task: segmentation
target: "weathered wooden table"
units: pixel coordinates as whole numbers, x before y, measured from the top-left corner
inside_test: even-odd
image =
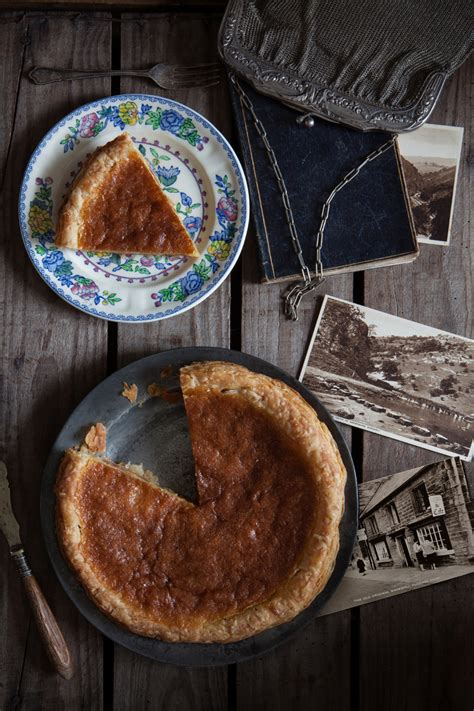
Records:
[[[299,323],[285,321],[280,312],[281,287],[260,285],[254,236],[251,230],[240,262],[224,285],[198,308],[163,323],[119,326],[84,315],[60,300],[36,274],[21,243],[17,217],[17,198],[22,173],[33,148],[50,126],[76,106],[111,93],[142,91],[172,96],[203,113],[233,141],[230,107],[225,87],[168,93],[141,79],[96,79],[38,87],[30,83],[26,73],[35,64],[74,68],[143,67],[162,60],[187,63],[214,59],[221,7],[169,4],[166,11],[123,12],[121,1],[97,11],[41,10],[31,1],[26,12],[6,8],[0,14],[0,82],[2,98],[0,156],[2,188],[1,233],[2,358],[1,363],[1,457],[7,461],[13,486],[14,506],[21,523],[27,553],[63,629],[75,658],[76,674],[69,683],[52,674],[4,541],[0,539],[0,709],[148,709],[183,710],[315,709],[471,711],[474,699],[473,650],[473,575],[317,620],[285,646],[255,661],[217,669],[183,669],[146,661],[105,639],[80,616],[64,594],[49,565],[40,531],[38,501],[42,470],[50,448],[65,419],[85,394],[111,371],[135,359],[163,349],[189,345],[233,346],[266,359],[296,374],[315,314],[315,299],[305,299]],[[471,85],[473,62],[466,63],[448,82],[431,121],[465,126],[463,158],[450,248],[422,245],[420,257],[411,265],[331,278],[324,284],[326,292],[466,336],[472,323],[472,264],[469,239]],[[359,476],[366,480],[438,459],[435,454],[373,435],[346,429]]]

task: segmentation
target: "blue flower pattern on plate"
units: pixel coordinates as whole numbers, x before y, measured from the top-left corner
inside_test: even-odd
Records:
[[[42,263],[45,269],[49,271],[54,273],[58,267],[59,267],[64,263],[65,259],[63,253],[58,250],[49,250],[43,258]]]
[[[218,191],[222,195],[215,210],[222,230],[214,232],[211,236],[207,252],[199,263],[195,263],[186,276],[176,281],[169,286],[150,295],[158,308],[163,302],[172,301],[183,301],[191,294],[199,291],[202,287],[220,267],[220,261],[224,261],[229,257],[236,232],[235,222],[238,214],[238,202],[228,176],[222,176],[217,175],[215,181]],[[187,194],[183,192],[179,195],[181,199],[176,208],[178,212],[185,215],[184,223],[191,234],[201,228],[201,220],[188,214],[195,206]]]
[[[165,110],[162,115],[160,123],[160,128],[163,130],[168,131],[176,135],[178,132],[184,121],[184,118],[177,112],[173,110]]]
[[[188,216],[184,218],[184,225],[191,236],[192,237],[199,232],[201,228],[202,222],[201,218],[197,216]]]
[[[242,204],[239,210],[239,226],[235,233],[239,237],[232,246],[231,258],[223,263],[209,252],[203,255],[205,263],[194,264],[192,268],[197,274],[206,275],[201,290],[186,297],[185,309],[197,303],[217,287],[232,266],[243,242],[248,221],[247,189],[241,168],[226,140],[207,120],[187,107],[168,99],[129,94],[92,102],[75,110],[59,122],[47,133],[33,153],[25,172],[21,186],[19,205],[21,232],[28,253],[33,263],[47,284],[66,301],[84,312],[103,318],[121,321],[151,321],[167,317],[184,310],[180,302],[168,309],[161,308],[157,313],[145,309],[137,313],[129,312],[128,306],[121,306],[117,312],[111,307],[117,294],[110,294],[106,308],[95,308],[103,295],[102,306],[109,294],[102,286],[98,292],[100,282],[75,273],[77,268],[68,258],[68,250],[64,250],[64,261],[59,265],[60,258],[54,256],[45,263],[53,266],[57,259],[54,272],[48,271],[41,262],[50,252],[59,251],[53,246],[54,232],[49,211],[50,224],[44,223],[34,230],[30,222],[30,216],[44,222],[43,198],[31,189],[32,181],[47,182],[49,178],[37,178],[39,164],[43,165],[46,154],[51,152],[55,139],[59,142],[64,152],[74,149],[80,140],[92,138],[117,121],[117,128],[121,128],[120,120],[126,126],[146,124],[148,132],[160,129],[161,118],[165,110],[170,109],[180,114],[184,119],[176,135],[196,150],[203,150],[210,137],[214,145],[220,149],[231,166],[231,174],[237,182]],[[195,223],[187,222],[192,230],[199,226],[198,219]],[[206,136],[200,136],[201,127],[207,132]],[[184,211],[187,207],[186,200],[181,204]],[[43,213],[35,216],[33,208]],[[161,299],[161,294],[155,294],[152,298]],[[71,287],[77,284],[73,296]],[[217,272],[217,279],[209,277]]]
[[[183,292],[186,296],[193,293],[199,291],[204,281],[203,277],[198,273],[193,270],[188,272],[185,277],[180,280],[181,286]]]
[[[85,115],[80,119],[76,119],[59,143],[63,146],[64,152],[72,151],[81,139],[93,138],[103,131],[110,123],[115,127],[123,130],[128,126],[140,125],[144,124],[150,126],[154,130],[160,129],[168,132],[182,139],[199,150],[203,149],[208,140],[207,136],[201,136],[194,123],[190,118],[182,116],[176,109],[162,109],[157,106],[154,110],[151,104],[143,103],[139,106],[137,102],[128,99],[118,105],[108,106],[103,105],[97,110]]]
[[[55,233],[51,230],[53,205],[51,194],[52,178],[43,179],[37,177],[35,185],[39,186],[30,205],[28,223],[31,230],[32,237],[38,239],[38,243],[35,247],[36,253],[40,256],[43,268],[54,275],[62,286],[70,288],[72,294],[84,300],[93,300],[95,305],[108,305],[113,306],[122,300],[117,294],[106,291],[101,292],[93,280],[78,274],[73,274],[73,266],[71,261],[66,259],[62,251],[53,246],[49,247],[47,243],[52,241]]]

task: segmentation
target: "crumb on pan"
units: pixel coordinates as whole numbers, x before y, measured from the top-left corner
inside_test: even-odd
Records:
[[[150,397],[160,397],[164,400],[169,403],[174,403],[178,402],[182,400],[182,396],[181,391],[175,390],[172,391],[162,386],[160,386],[155,383],[152,383],[147,386],[147,392]]]
[[[147,386],[147,392],[150,396],[151,397],[159,397],[161,396],[163,392],[163,388],[156,384],[156,383],[152,383]]]
[[[102,423],[99,422],[92,426],[91,426],[85,437],[84,443],[91,452],[102,453],[106,452],[106,437],[107,433],[106,428]]]
[[[136,402],[138,395],[138,389],[136,384],[128,385],[125,381],[123,384],[124,388],[121,394],[133,404]]]
[[[160,373],[160,378],[162,379],[166,379],[170,377],[173,373],[173,367],[170,363],[162,369]]]

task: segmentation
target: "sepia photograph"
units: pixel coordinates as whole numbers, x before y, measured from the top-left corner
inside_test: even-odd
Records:
[[[459,456],[469,462],[473,453],[474,393],[474,340],[466,338],[343,300],[325,296],[299,378],[323,403],[338,421],[440,453]]]
[[[462,146],[463,128],[459,127],[425,124],[414,131],[398,135],[398,142],[403,171],[407,187],[417,238],[419,242],[447,245],[449,241],[457,178]]]
[[[321,612],[322,616],[468,574],[474,572],[474,507],[462,462],[456,457],[435,463],[359,484],[360,511],[357,538],[350,565],[335,594]]]

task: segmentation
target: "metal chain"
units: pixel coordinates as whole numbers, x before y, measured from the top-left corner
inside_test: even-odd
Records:
[[[255,112],[252,102],[242,88],[235,75],[230,74],[230,79],[241,99],[242,103],[251,115],[258,133],[262,140],[278,183],[288,223],[292,243],[302,271],[303,283],[298,283],[291,287],[285,297],[285,314],[294,320],[298,320],[298,307],[303,295],[318,287],[324,280],[321,253],[324,237],[324,232],[329,215],[332,201],[337,193],[357,176],[363,167],[393,146],[395,136],[370,154],[356,167],[347,173],[335,187],[325,201],[322,208],[320,225],[316,237],[316,245],[315,276],[311,277],[310,271],[305,262],[292,211],[286,186],[275,154],[268,140],[265,128]]]
[[[231,74],[230,79],[237,91],[243,104],[250,114],[264,145],[277,180],[286,214],[291,238],[297,257],[301,267],[304,283],[307,284],[311,281],[311,275],[309,270],[305,263],[301,245],[299,239],[287,190],[279,165],[274,152],[268,140],[265,128],[255,112],[252,102],[242,88],[235,75]]]

